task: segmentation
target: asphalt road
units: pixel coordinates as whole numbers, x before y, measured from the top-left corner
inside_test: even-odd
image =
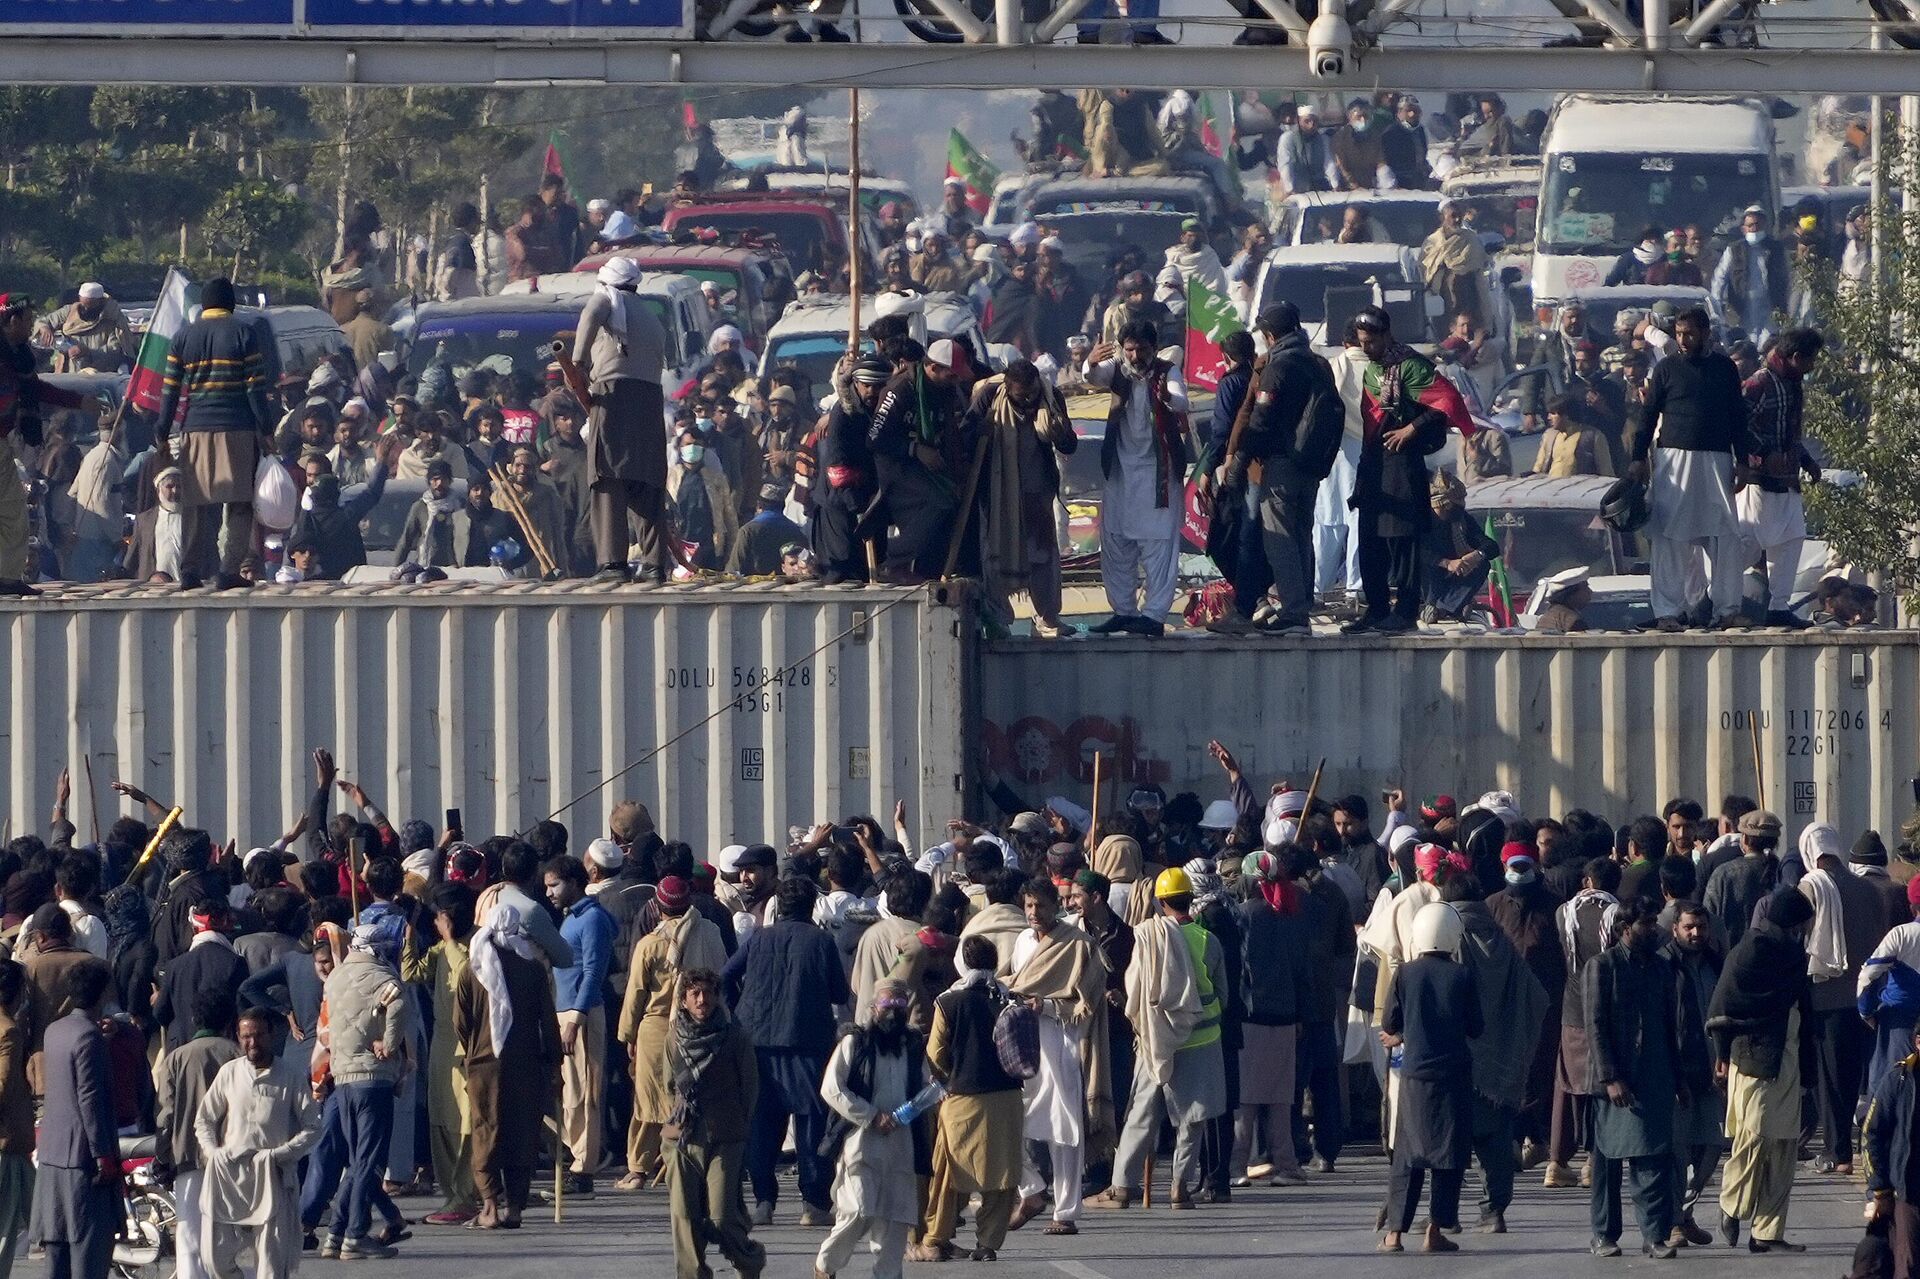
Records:
[[[1818,1276],[1833,1279],[1846,1273],[1860,1230],[1861,1183],[1815,1174],[1803,1163],[1789,1218],[1789,1237],[1810,1246],[1806,1255],[1758,1256],[1720,1246],[1683,1250],[1677,1261],[1653,1262],[1637,1255],[1630,1203],[1621,1260],[1588,1257],[1587,1191],[1542,1189],[1537,1172],[1523,1179],[1508,1217],[1510,1232],[1505,1236],[1460,1235],[1461,1253],[1450,1256],[1376,1256],[1372,1222],[1384,1192],[1385,1164],[1376,1156],[1343,1161],[1338,1170],[1303,1187],[1238,1191],[1231,1205],[1208,1205],[1179,1214],[1163,1209],[1084,1213],[1078,1238],[1046,1238],[1043,1218],[1009,1238],[997,1267],[908,1265],[910,1276],[957,1279],[995,1272],[1020,1279],[1168,1279],[1186,1272],[1240,1279],[1326,1279],[1406,1273],[1441,1279],[1477,1276],[1550,1277],[1675,1271],[1700,1279]],[[478,1232],[416,1225],[397,1262],[358,1264],[361,1279],[392,1273],[404,1279],[663,1279],[673,1273],[665,1190],[631,1195],[604,1190],[594,1199],[569,1203],[564,1226],[553,1225],[550,1208],[529,1212],[520,1232]],[[755,1232],[769,1251],[768,1279],[807,1279],[823,1231],[795,1227],[798,1207],[788,1180],[774,1227]],[[1469,1174],[1462,1216],[1472,1222],[1479,1182]],[[842,1274],[865,1278],[872,1264],[862,1253]],[[438,1205],[416,1200],[401,1206],[414,1219]],[[334,1266],[308,1257],[303,1273],[327,1273]],[[712,1261],[721,1279],[732,1273],[715,1255]],[[1703,1212],[1703,1224],[1718,1222],[1717,1207]],[[34,1263],[22,1273],[44,1272]]]

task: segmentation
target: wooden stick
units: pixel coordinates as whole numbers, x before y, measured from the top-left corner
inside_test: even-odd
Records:
[[[1097,751],[1093,760],[1092,801],[1091,814],[1086,838],[1087,846],[1090,851],[1097,846],[1099,822],[1103,754]]]
[[[93,841],[97,849],[100,844],[100,811],[92,767],[90,754],[85,754],[83,760],[90,799]]]
[[[556,1107],[554,1127],[554,1192],[553,1201],[554,1211],[553,1218],[556,1225],[563,1224],[564,1220],[565,1151]]]
[[[965,534],[971,522],[972,511],[991,436],[983,435],[977,445],[950,542],[941,580],[951,579],[954,574]]]
[[[543,576],[555,572],[557,565],[548,551],[527,509],[509,483],[505,472],[496,465],[489,468],[488,473],[509,513],[520,526],[534,555],[536,564]]]
[[[347,848],[347,864],[350,894],[351,917],[357,926],[360,910],[358,899],[358,890],[359,876],[354,864],[353,845],[349,842]]]
[[[860,144],[860,91],[856,86],[849,89],[850,113],[850,147],[848,225],[849,289],[849,352],[857,359],[861,348],[861,279]]]
[[[1762,810],[1767,807],[1765,782],[1759,735],[1759,716],[1757,711],[1749,710],[1750,736],[1757,791],[1757,800]]]
[[[1154,1156],[1150,1152],[1145,1159],[1142,1183],[1142,1208],[1151,1209],[1154,1168]]]
[[[1311,815],[1311,806],[1316,796],[1321,781],[1326,760],[1322,757],[1314,772],[1310,781],[1300,819],[1302,823]]]
[[[177,823],[183,814],[183,808],[176,805],[164,817],[151,838],[149,843],[129,874],[130,879],[138,875],[155,852],[163,839]]]

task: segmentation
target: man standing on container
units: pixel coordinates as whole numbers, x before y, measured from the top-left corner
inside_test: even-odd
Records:
[[[156,450],[164,455],[183,395],[186,406],[177,458],[184,474],[183,502],[189,509],[185,587],[216,571],[220,590],[248,585],[239,575],[241,562],[252,552],[255,471],[272,424],[266,401],[266,367],[257,329],[234,318],[235,292],[230,280],[216,276],[201,287],[201,315],[174,337],[167,357],[163,393],[156,425]],[[222,509],[217,531],[213,507]]]
[[[1710,321],[1705,309],[1693,307],[1676,320],[1677,358],[1662,359],[1647,381],[1643,421],[1659,425],[1635,436],[1632,478],[1648,483],[1652,628],[1667,634],[1686,630],[1688,617],[1709,601],[1718,626],[1745,626],[1740,611],[1744,566],[1739,550],[1739,531],[1733,507],[1733,487],[1745,481],[1744,459],[1754,451],[1738,372],[1729,356],[1709,349]]]
[[[1100,552],[1102,575],[1113,617],[1090,628],[1090,633],[1159,636],[1173,604],[1183,512],[1182,484],[1189,461],[1185,425],[1187,395],[1180,369],[1157,355],[1155,327],[1148,321],[1131,321],[1122,331],[1118,348],[1103,342],[1089,353],[1088,381],[1112,392],[1102,452],[1103,487]]]
[[[587,472],[590,491],[590,519],[599,581],[618,582],[629,580],[628,521],[635,522],[640,555],[639,580],[652,583],[665,582],[669,564],[663,508],[667,475],[662,385],[666,338],[661,322],[635,296],[641,269],[630,259],[616,256],[599,269],[597,288],[581,315],[572,359],[588,371],[593,402],[589,417],[590,440]]]

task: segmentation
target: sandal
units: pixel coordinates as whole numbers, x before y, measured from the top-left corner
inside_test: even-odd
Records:
[[[909,1249],[906,1255],[907,1260],[920,1263],[942,1263],[952,1260],[956,1254],[956,1250],[948,1243],[919,1244]]]
[[[1052,1222],[1044,1229],[1043,1234],[1050,1236],[1070,1236],[1078,1234],[1077,1224],[1070,1222]]]

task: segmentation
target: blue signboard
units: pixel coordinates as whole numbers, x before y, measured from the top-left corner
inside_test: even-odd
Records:
[[[89,36],[194,35],[459,39],[464,37],[544,39],[632,37],[659,39],[689,38],[693,29],[692,0],[0,0],[0,30],[10,34],[85,34]]]
[[[409,33],[435,37],[488,36],[506,35],[547,38],[585,35],[602,38],[619,35],[668,38],[691,33],[690,0],[305,0],[305,23],[312,35],[399,35]]]
[[[0,0],[0,28],[12,33],[112,35],[177,34],[291,35],[295,28],[294,0]]]

